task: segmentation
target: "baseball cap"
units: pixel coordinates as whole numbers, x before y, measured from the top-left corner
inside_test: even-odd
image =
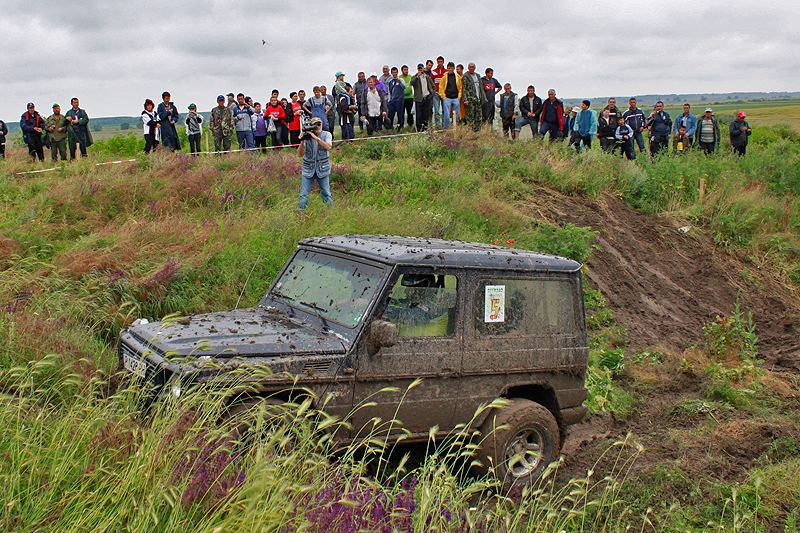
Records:
[[[27,107],[28,109],[36,106],[35,105],[35,104],[31,102],[30,101],[27,105]]]
[[[746,116],[745,112],[739,112],[737,116],[741,118],[747,117]]]
[[[57,103],[54,103],[52,107],[55,108],[55,107],[59,107],[61,106]]]
[[[231,97],[235,96],[234,93],[231,92],[226,95],[228,96],[233,96]]]
[[[337,78],[341,76],[343,76],[346,74],[340,71],[337,71],[337,73],[335,75],[336,79]]]
[[[217,101],[224,100],[225,100],[225,96],[221,95],[220,94],[217,98]]]
[[[313,125],[321,125],[322,123],[322,121],[320,117],[312,117],[310,121],[310,124]]]
[[[705,109],[705,112],[713,112],[712,108],[709,107]]]
[[[424,64],[423,63],[419,63],[417,66],[418,70],[420,68],[424,68]]]
[[[193,103],[191,103],[188,107],[188,109],[195,109],[198,107]]]

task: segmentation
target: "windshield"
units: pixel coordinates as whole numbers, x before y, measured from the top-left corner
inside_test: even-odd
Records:
[[[374,296],[385,270],[379,266],[369,265],[349,259],[303,249],[296,255],[275,284],[268,296],[349,328],[356,327]]]

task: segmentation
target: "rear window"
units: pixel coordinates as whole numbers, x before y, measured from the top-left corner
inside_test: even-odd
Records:
[[[484,335],[518,335],[537,336],[575,333],[576,328],[575,309],[575,286],[571,280],[487,279],[479,280],[474,296],[474,326],[477,333]]]

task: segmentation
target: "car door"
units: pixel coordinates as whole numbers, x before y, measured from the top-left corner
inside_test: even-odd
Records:
[[[392,276],[373,316],[373,320],[384,320],[397,324],[398,336],[395,346],[381,348],[375,355],[360,352],[356,371],[352,437],[357,438],[373,432],[381,436],[400,433],[402,427],[420,437],[427,435],[431,427],[438,426],[440,432],[450,431],[458,392],[463,343],[463,325],[460,319],[462,300],[458,292],[459,277],[453,272],[418,269],[401,269]],[[404,285],[404,280],[422,276],[435,279],[434,286],[414,287]],[[382,421],[377,425],[372,422],[376,417]],[[403,425],[389,422],[398,419]]]

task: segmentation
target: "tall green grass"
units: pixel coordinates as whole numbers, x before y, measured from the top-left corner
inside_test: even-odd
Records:
[[[279,531],[325,531],[329,532],[384,531],[622,531],[629,518],[616,494],[641,450],[627,439],[614,443],[601,462],[608,475],[598,479],[590,471],[585,478],[556,483],[557,465],[548,471],[540,483],[517,492],[505,492],[496,480],[469,476],[470,436],[465,430],[454,434],[452,442],[431,443],[424,459],[416,464],[406,455],[398,460],[384,442],[387,423],[377,423],[362,440],[332,456],[330,435],[342,423],[313,408],[310,397],[298,403],[254,411],[248,431],[236,432],[238,425],[222,423],[224,396],[230,391],[188,390],[177,400],[168,398],[146,413],[139,411],[142,391],[126,388],[105,399],[98,398],[105,383],[95,376],[87,390],[65,407],[53,407],[46,391],[38,387],[58,359],[50,358],[10,371],[18,394],[0,405],[0,448],[4,457],[1,484],[0,526],[6,531]]]

